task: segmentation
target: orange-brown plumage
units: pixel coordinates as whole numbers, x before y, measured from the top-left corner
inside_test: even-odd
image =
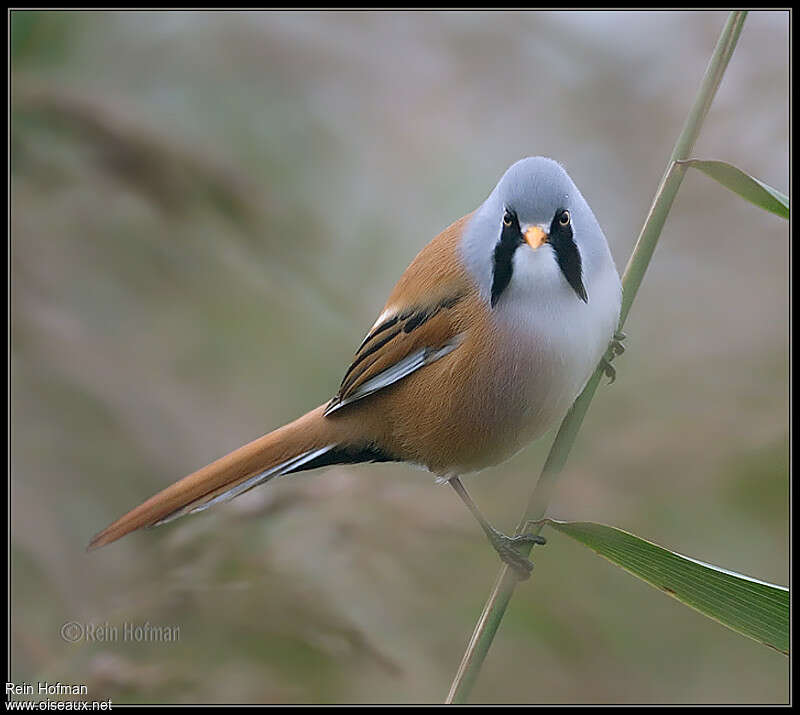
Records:
[[[443,403],[453,398],[441,387],[444,380],[464,380],[474,369],[464,351],[456,350],[440,360],[377,392],[353,403],[326,417],[324,404],[292,422],[251,442],[180,480],[155,495],[96,535],[89,544],[90,549],[108,544],[137,529],[155,524],[179,510],[200,505],[251,477],[300,453],[333,444],[340,444],[355,448],[372,445],[398,461],[410,461],[428,466],[436,473],[445,473],[449,453],[463,451],[477,436],[462,419],[458,424],[440,419]],[[485,335],[487,328],[475,315],[476,289],[456,257],[458,242],[468,216],[453,223],[421,250],[400,280],[388,300],[384,311],[425,310],[458,296],[457,303],[442,310],[408,333],[402,330],[359,363],[357,372],[337,397],[345,397],[366,381],[420,347],[439,347],[460,333],[466,333],[467,341]],[[449,446],[444,455],[437,453],[435,442],[445,438]],[[421,438],[413,439],[414,424],[419,425]]]
[[[501,556],[524,576],[531,564],[480,516],[456,476],[501,462],[550,427],[566,411],[601,358],[616,327],[621,296],[619,279],[600,226],[566,172],[552,160],[536,157],[513,164],[480,208],[450,225],[421,250],[398,281],[379,316],[356,351],[337,392],[329,402],[199,470],[158,493],[95,536],[88,547],[95,548],[112,542],[132,531],[214,505],[278,476],[332,464],[372,461],[403,461],[421,465],[449,480],[474,513]]]

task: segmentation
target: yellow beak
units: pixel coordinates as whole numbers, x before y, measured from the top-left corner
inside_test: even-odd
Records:
[[[533,225],[525,230],[524,235],[525,240],[530,247],[535,250],[548,241],[548,235],[541,227]]]

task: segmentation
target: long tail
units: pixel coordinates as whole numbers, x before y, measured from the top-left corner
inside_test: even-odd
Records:
[[[324,405],[296,420],[245,445],[169,486],[126,514],[93,537],[86,550],[99,548],[143,527],[159,525],[189,513],[201,511],[215,504],[229,500],[277,476],[333,464],[350,463],[366,461],[392,461],[390,457],[369,444],[353,445],[344,441],[345,423],[323,417]]]

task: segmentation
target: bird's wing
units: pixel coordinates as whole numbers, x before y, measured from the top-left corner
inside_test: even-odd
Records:
[[[449,312],[463,299],[462,295],[455,294],[448,300],[432,305],[419,307],[387,317],[370,332],[355,355],[343,379],[338,392],[326,408],[327,415],[398,381],[415,371],[445,356],[459,345],[462,339],[457,322]]]
[[[385,309],[356,352],[337,393],[325,409],[325,416],[399,381],[419,369],[445,356],[460,345],[469,326],[466,318],[470,311],[464,309],[475,297],[474,288],[456,255],[458,243],[466,221],[470,217],[464,217],[447,228],[420,252],[401,278],[391,295]]]

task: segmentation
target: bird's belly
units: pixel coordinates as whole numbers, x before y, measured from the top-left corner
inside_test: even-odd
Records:
[[[379,444],[394,445],[399,459],[423,465],[436,474],[444,476],[478,471],[504,461],[558,423],[585,385],[603,354],[616,326],[619,308],[619,300],[590,300],[588,306],[570,296],[572,302],[551,311],[519,316],[506,326],[497,322],[469,333],[464,343],[444,358],[409,376],[397,385],[393,401],[384,403],[385,438],[375,440]],[[609,289],[619,295],[619,283],[615,273]]]
[[[463,458],[455,460],[451,471],[458,473],[480,470],[502,462],[558,424],[585,385],[605,351],[616,323],[616,315],[611,310],[606,320],[598,321],[596,316],[586,316],[589,325],[578,319],[560,330],[530,330],[522,340],[518,331],[511,337],[498,333],[494,360],[487,363],[476,373],[472,388],[463,393],[479,397],[459,406],[458,414],[472,413],[473,418],[464,427],[471,433],[464,441]]]
[[[517,341],[518,350],[499,349],[495,360],[476,367],[458,351],[404,380],[397,388],[403,404],[417,404],[413,414],[396,411],[390,419],[392,432],[391,443],[401,448],[400,459],[423,465],[436,474],[444,476],[474,472],[502,462],[542,435],[564,415],[596,364],[592,356],[565,353],[559,346],[539,344],[536,350],[528,350]],[[443,391],[441,386],[450,384],[452,389]]]
[[[563,417],[587,380],[595,363],[587,359],[570,359],[557,350],[539,350],[535,354],[518,355],[512,364],[496,367],[493,375],[486,382],[500,398],[486,400],[494,403],[494,408],[485,410],[471,427],[476,432],[468,442],[480,446],[474,450],[465,450],[460,464],[454,465],[454,471],[461,473],[480,470],[506,460],[551,428]]]

